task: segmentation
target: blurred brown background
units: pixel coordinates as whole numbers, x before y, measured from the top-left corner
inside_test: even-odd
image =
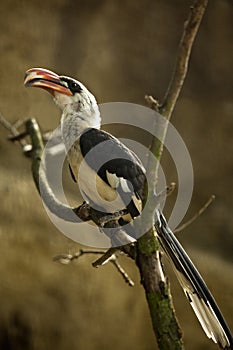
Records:
[[[140,285],[138,273],[133,263],[126,258],[121,261],[136,282],[136,287],[132,289],[125,284],[110,265],[96,270],[91,267],[91,262],[95,257],[83,257],[79,262],[66,266],[56,264],[51,260],[54,255],[65,252],[76,252],[80,247],[60,234],[48,219],[32,181],[30,171],[30,161],[22,155],[20,148],[7,142],[7,132],[0,126],[0,191],[1,195],[0,228],[0,349],[56,349],[61,350],[70,348],[83,350],[110,349],[134,349],[147,350],[156,348],[144,294]],[[39,66],[76,77],[90,87],[100,102],[124,101],[143,104],[146,92],[162,100],[169,80],[176,55],[178,44],[190,2],[183,0],[71,1],[67,0],[33,1],[10,1],[2,0],[0,6],[0,112],[12,122],[29,116],[37,118],[45,131],[57,127],[60,113],[47,94],[37,90],[27,90],[22,86],[25,69]],[[233,225],[232,204],[233,144],[232,140],[233,128],[232,72],[233,52],[232,42],[233,32],[233,9],[231,0],[212,0],[209,4],[193,49],[188,76],[172,120],[188,147],[192,158],[195,176],[194,194],[187,218],[197,211],[212,193],[216,194],[217,199],[208,211],[178,236],[199,268],[220,306],[229,326],[233,327],[233,307],[232,300],[233,286],[232,269]],[[173,273],[168,267],[177,313],[184,331],[187,350],[216,349],[215,345],[206,339],[174,277]],[[165,155],[164,162],[168,182],[175,179]]]

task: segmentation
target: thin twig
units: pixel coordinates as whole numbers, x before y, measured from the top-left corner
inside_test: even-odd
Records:
[[[145,100],[148,106],[149,107],[157,112],[159,112],[159,103],[156,99],[155,101],[155,98],[150,95],[145,95]]]
[[[183,224],[174,230],[175,233],[180,232],[185,229],[191,224],[202,214],[203,214],[210,205],[215,199],[215,195],[211,195],[207,202],[200,208],[198,212],[195,213],[193,217]]]
[[[157,199],[158,202],[160,199],[160,198],[167,197],[171,195],[175,189],[176,188],[176,184],[175,182],[171,182],[167,187],[166,185],[166,188],[156,195],[155,194],[155,198]]]
[[[80,249],[79,252],[78,252],[74,254],[60,254],[53,257],[53,261],[55,261],[59,262],[63,264],[67,264],[74,260],[76,260],[80,258],[82,256],[86,254],[102,254],[106,251],[100,250],[84,249]]]
[[[167,197],[171,195],[175,189],[176,187],[176,183],[175,182],[171,182],[167,187],[167,191],[166,195]]]
[[[18,130],[24,123],[24,121],[20,119],[17,120],[13,123],[13,127],[17,129]]]
[[[192,47],[208,2],[208,0],[196,0],[190,8],[189,16],[184,25],[184,30],[180,41],[177,58],[170,82],[162,104],[160,106],[155,98],[149,95],[146,99],[154,110],[162,115],[169,121],[184,83],[187,73]],[[158,140],[154,138],[150,147],[150,151],[154,154],[157,160],[157,164],[155,174],[155,183],[157,180],[159,164],[163,150],[163,146],[167,131],[168,123],[160,126],[160,130],[157,131],[160,136]]]
[[[120,264],[118,260],[118,258],[116,254],[115,255],[112,249],[111,253],[113,254],[109,254],[109,250],[105,252],[102,250],[82,249],[81,249],[76,253],[72,255],[73,254],[60,254],[54,257],[52,261],[57,261],[63,264],[68,264],[74,260],[78,259],[82,256],[88,254],[103,254],[101,258],[105,257],[104,265],[105,264],[109,262],[110,262],[114,265],[117,270],[121,275],[126,283],[133,288],[134,284],[134,283],[127,273]],[[96,267],[102,265],[104,264],[97,264],[96,265],[97,261],[91,264]],[[108,259],[107,257],[108,254]]]
[[[120,248],[113,247],[111,248],[110,248],[98,259],[92,263],[92,266],[97,268],[98,267],[103,265],[106,264],[119,249]]]
[[[160,113],[164,116],[166,116],[169,120],[175,106],[186,77],[187,73],[188,67],[192,46],[198,30],[208,2],[208,0],[196,0],[190,8],[189,16],[187,20],[184,24],[184,29],[183,34],[180,41],[178,54],[176,62],[172,76],[166,93],[162,104],[159,108]]]
[[[28,136],[27,132],[25,131],[22,132],[17,134],[18,135],[9,136],[9,137],[8,139],[13,142],[18,141],[20,142],[21,141],[25,142],[24,141],[23,139],[27,136]]]
[[[0,113],[0,124],[6,129],[10,132],[13,137],[18,137],[19,133],[20,134],[16,127],[6,120],[4,116]],[[27,145],[27,142],[23,139],[18,139],[20,140],[16,140],[20,143],[20,145],[23,147]]]
[[[116,255],[113,255],[110,260],[111,263],[115,266],[117,270],[121,275],[126,283],[130,286],[132,287],[134,286],[134,282],[133,281],[122,267],[117,259]]]

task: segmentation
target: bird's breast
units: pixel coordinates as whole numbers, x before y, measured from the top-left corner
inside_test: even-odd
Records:
[[[104,209],[108,212],[115,212],[123,209],[125,206],[122,200],[115,189],[110,186],[99,177],[96,171],[93,170],[87,163],[83,157],[80,149],[79,140],[77,140],[70,149],[67,154],[69,163],[80,190],[86,202],[91,202],[96,204],[100,207]]]

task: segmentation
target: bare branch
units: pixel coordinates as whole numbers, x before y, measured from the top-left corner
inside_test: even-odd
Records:
[[[110,262],[114,265],[125,281],[128,285],[132,287],[134,286],[134,282],[133,281],[122,267],[119,263],[119,261],[117,259],[116,255],[113,255],[111,259],[110,258]]]
[[[183,34],[180,41],[178,54],[175,66],[168,88],[162,104],[159,108],[160,113],[164,116],[166,116],[169,120],[181,91],[187,73],[188,67],[192,46],[198,30],[208,2],[208,0],[196,0],[193,5],[190,9],[189,15],[187,20],[184,24],[184,29]]]
[[[147,104],[149,107],[157,112],[159,112],[159,102],[156,100],[150,95],[145,95],[145,100]]]
[[[126,283],[130,286],[132,287],[134,286],[134,282],[132,280],[120,264],[118,260],[118,256],[114,253],[118,249],[111,249],[111,254],[110,251],[109,253],[110,249],[109,250],[105,252],[102,250],[82,249],[81,249],[76,253],[72,255],[73,254],[62,254],[58,255],[53,258],[54,261],[57,261],[63,264],[68,264],[74,260],[78,259],[82,256],[88,254],[103,254],[100,259],[99,259],[92,264],[93,266],[97,267],[106,263],[111,262],[117,270],[121,275]],[[101,259],[103,259],[104,256],[106,258],[105,259],[103,263],[98,263],[97,261]]]
[[[97,268],[98,267],[103,265],[107,263],[112,257],[117,250],[119,250],[119,248],[116,248],[112,247],[114,248],[109,248],[101,257],[92,263],[92,266]]]
[[[0,114],[0,124],[6,129],[10,132],[13,137],[17,138],[20,134],[17,129],[17,126],[12,125],[11,123],[7,121],[1,113]],[[20,144],[22,147],[23,148],[26,144],[27,146],[27,142],[24,139],[20,139],[18,140]]]
[[[137,241],[137,263],[140,271],[142,283],[144,287],[154,329],[157,339],[159,348],[164,349],[183,349],[182,334],[175,313],[172,302],[169,285],[163,278],[161,266],[157,252],[158,248],[158,243],[154,233],[154,228],[153,228]],[[196,0],[190,10],[189,16],[184,26],[184,31],[181,39],[176,63],[170,83],[161,106],[158,104],[157,100],[150,96],[146,97],[146,101],[150,104],[151,108],[158,112],[166,118],[168,122],[161,126],[157,131],[158,139],[154,138],[149,150],[152,152],[157,160],[156,167],[154,170],[154,183],[156,187],[157,182],[159,163],[163,150],[163,146],[167,131],[168,124],[176,103],[181,91],[187,72],[190,55],[194,40],[207,5],[208,0]],[[160,318],[158,315],[166,313],[166,317]]]
[[[63,264],[68,264],[74,260],[76,260],[80,258],[82,256],[88,254],[102,254],[106,252],[103,250],[84,249],[80,249],[78,252],[72,255],[73,254],[61,254],[54,256],[53,261],[55,261],[59,262]]]
[[[176,184],[175,182],[171,182],[167,187],[166,185],[166,188],[159,193],[158,194],[156,197],[157,199],[158,202],[160,200],[158,199],[165,197],[165,196],[167,197],[171,195],[175,189],[176,188]]]
[[[150,104],[151,108],[158,112],[165,117],[169,121],[184,83],[185,78],[187,73],[190,56],[193,44],[208,2],[208,0],[196,0],[190,8],[190,10],[188,18],[184,25],[184,30],[180,41],[178,53],[175,65],[169,85],[162,104],[161,105],[151,96],[146,97],[147,102]],[[151,145],[150,150],[155,156],[158,161],[156,169],[155,178],[157,178],[159,162],[162,154],[164,141],[166,136],[167,128],[168,124],[166,124],[161,127],[161,130],[158,130],[160,136],[160,140],[154,139]]]

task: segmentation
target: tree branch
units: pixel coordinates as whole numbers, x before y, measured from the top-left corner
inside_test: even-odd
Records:
[[[67,264],[74,260],[78,259],[82,256],[88,254],[101,254],[102,256],[106,253],[102,250],[82,249],[81,249],[76,253],[72,255],[73,254],[62,254],[58,255],[53,258],[54,261],[57,261],[63,264]],[[116,269],[120,274],[128,285],[132,287],[134,286],[134,282],[132,280],[126,272],[119,263],[117,254],[111,254],[108,258],[104,263],[111,262]],[[91,264],[96,267],[97,267],[97,265],[95,261],[94,263]]]
[[[166,93],[162,104],[159,108],[159,112],[168,119],[170,119],[183,85],[187,74],[188,66],[193,43],[200,25],[204,13],[207,6],[208,0],[196,0],[193,5],[190,9],[189,15],[187,20],[184,24],[184,29],[179,46],[179,49],[176,62],[172,76]]]
[[[11,123],[7,121],[1,113],[0,114],[0,124],[4,126],[4,128],[8,130],[15,139],[16,141],[17,139],[17,138],[20,134],[17,129],[17,126],[12,125]],[[25,140],[20,138],[18,141],[22,147],[26,146],[27,144]]]
[[[153,228],[137,241],[137,265],[138,265],[150,312],[154,331],[157,338],[158,345],[160,349],[183,349],[183,344],[181,330],[175,315],[168,282],[164,278],[158,252],[158,242]],[[154,173],[154,182],[156,186],[160,159],[163,151],[163,146],[167,131],[168,123],[170,119],[176,103],[181,91],[187,72],[190,55],[193,44],[195,38],[205,10],[207,5],[208,0],[196,0],[190,10],[187,21],[185,22],[183,34],[181,39],[175,67],[166,93],[162,105],[160,105],[155,98],[146,95],[146,99],[149,103],[151,108],[163,115],[167,121],[164,125],[160,126],[160,130],[156,130],[160,135],[159,139],[154,139],[149,149],[153,153],[157,160],[157,164]]]

